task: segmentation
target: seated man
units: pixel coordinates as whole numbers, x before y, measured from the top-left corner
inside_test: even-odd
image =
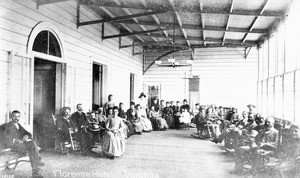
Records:
[[[300,129],[298,125],[291,125],[289,129],[288,128],[288,133],[286,133],[282,136],[281,151],[282,156],[281,154],[282,159],[278,161],[279,160],[274,160],[272,163],[272,161],[266,165],[266,166],[270,173],[272,173],[272,176],[276,176],[276,174],[280,174],[281,177],[299,177],[300,175]]]
[[[258,133],[256,137],[252,138],[248,137],[251,142],[251,144],[246,146],[243,146],[237,149],[237,158],[235,166],[235,171],[241,171],[243,168],[245,163],[250,160],[252,163],[252,169],[255,171],[261,167],[260,158],[260,156],[264,156],[272,154],[276,149],[277,148],[278,140],[278,131],[273,127],[275,122],[274,118],[270,117],[268,117],[265,121],[265,128]]]
[[[27,131],[18,123],[20,119],[21,115],[20,111],[16,110],[14,110],[11,115],[12,121],[8,122],[5,129],[5,134],[9,149],[10,147],[12,151],[22,154],[24,154],[28,153],[31,165],[33,169],[33,176],[42,177],[40,168],[37,167],[40,166],[44,166],[44,164],[41,160],[41,158],[38,151],[36,143],[32,138],[32,134]]]
[[[255,122],[253,121],[255,120],[253,115],[251,113],[249,116],[248,114],[247,124],[243,127],[238,127],[234,124],[232,124],[228,125],[225,131],[219,137],[215,137],[215,138],[211,140],[216,143],[221,143],[225,138],[225,148],[228,149],[235,149],[235,150],[240,146],[244,144],[244,141],[248,138],[245,138],[245,134],[250,134],[253,129],[257,126]],[[229,150],[232,151],[234,150]]]
[[[83,111],[83,107],[82,104],[77,104],[77,111],[72,114],[70,118],[70,119],[74,124],[75,127],[78,131],[78,136],[79,138],[81,151],[84,153],[91,150],[92,149],[91,144],[91,135],[86,129],[89,125],[86,115]]]
[[[59,141],[66,143],[64,144],[70,143],[70,133],[74,133],[75,129],[74,130],[74,125],[73,121],[70,120],[70,116],[69,114],[71,110],[71,108],[69,107],[63,107],[60,112],[60,116],[59,117],[56,121],[57,132]]]

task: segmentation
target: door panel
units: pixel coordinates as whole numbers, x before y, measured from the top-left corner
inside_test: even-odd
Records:
[[[11,83],[10,92],[11,90],[10,97],[10,111],[17,110],[21,111],[21,116],[20,123],[27,129],[32,132],[32,125],[33,121],[32,116],[33,110],[32,106],[33,86],[33,62],[32,58],[27,57],[23,56],[17,56],[15,55],[11,57],[11,78],[10,85]]]

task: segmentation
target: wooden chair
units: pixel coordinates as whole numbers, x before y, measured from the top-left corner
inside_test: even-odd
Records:
[[[60,152],[64,154],[68,154],[71,148],[73,151],[77,151],[80,150],[80,145],[76,134],[69,130],[69,141],[61,140],[60,138],[57,130],[55,130],[55,150],[60,150]],[[52,118],[55,126],[56,126],[56,120],[60,117],[57,115],[52,114]]]

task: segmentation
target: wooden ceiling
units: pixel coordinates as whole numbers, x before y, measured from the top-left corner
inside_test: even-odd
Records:
[[[264,38],[269,35],[271,31],[286,15],[292,0],[193,0],[78,0],[77,19],[77,27],[95,24],[104,24],[109,23],[119,29],[120,33],[111,35],[106,35],[103,27],[102,34],[102,40],[116,38],[120,38],[120,48],[140,46],[144,49],[187,49],[211,47],[250,47],[259,45]],[[100,18],[89,21],[84,21],[80,19],[80,6],[85,6],[92,9],[98,14]],[[121,44],[121,38],[128,36],[134,40],[134,44]],[[64,0],[36,0],[38,5],[53,3]]]

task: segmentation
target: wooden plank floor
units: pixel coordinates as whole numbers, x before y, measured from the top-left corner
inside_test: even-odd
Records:
[[[234,167],[233,156],[230,156],[220,149],[220,145],[217,145],[207,140],[201,140],[190,137],[190,133],[197,131],[194,128],[189,130],[180,130],[154,131],[150,133],[143,133],[143,135],[135,135],[129,138],[126,147],[126,151],[123,156],[113,160],[104,158],[99,154],[98,155],[84,156],[75,154],[65,155],[60,155],[52,153],[42,153],[43,159],[46,164],[43,168],[43,175],[46,177],[152,177],[158,177],[162,178],[167,177],[177,177],[181,178],[186,177],[208,177],[210,178],[237,177],[229,173]],[[30,169],[29,164],[18,167],[15,171],[5,173],[17,177],[30,176]],[[95,152],[101,152],[98,148]]]

